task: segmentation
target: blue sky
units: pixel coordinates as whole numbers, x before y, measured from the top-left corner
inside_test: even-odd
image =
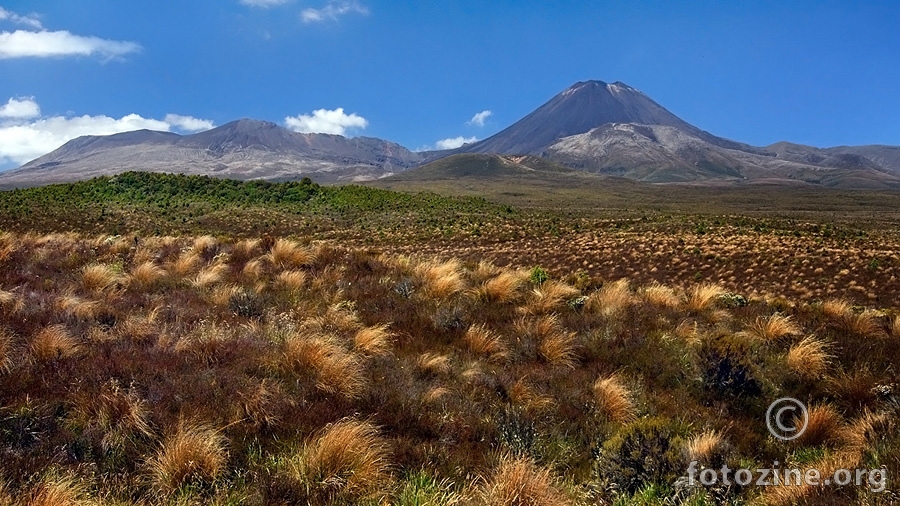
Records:
[[[821,146],[876,143],[900,145],[900,4],[893,2],[714,2],[492,1],[392,2],[377,0],[213,0],[174,1],[48,0],[37,2],[0,0],[0,167],[15,166],[77,135],[110,133],[137,128],[154,128],[186,133],[244,117],[268,120],[299,130],[313,130],[379,137],[416,149],[487,137],[512,123],[578,80],[622,81],[638,89],[690,123],[715,134],[760,146],[783,140]]]

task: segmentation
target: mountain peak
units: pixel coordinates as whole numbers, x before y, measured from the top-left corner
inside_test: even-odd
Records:
[[[701,131],[680,119],[639,91],[620,81],[609,83],[598,80],[589,80],[576,83],[512,126],[485,140],[465,147],[460,151],[469,152],[509,154],[539,154],[563,137],[585,133],[604,124],[615,123],[628,123],[670,126],[702,136]]]

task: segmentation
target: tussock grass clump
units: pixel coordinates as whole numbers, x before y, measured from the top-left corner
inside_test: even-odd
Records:
[[[145,290],[152,287],[167,275],[164,269],[150,261],[146,261],[138,265],[131,270],[128,279],[129,285],[138,290]]]
[[[627,423],[635,419],[637,415],[637,409],[633,400],[633,395],[619,375],[614,373],[608,376],[598,378],[592,386],[593,396],[600,412],[609,420],[616,423]]]
[[[830,394],[844,405],[854,409],[860,409],[872,403],[876,399],[873,390],[878,382],[875,374],[866,366],[856,366],[849,370],[839,370],[833,377],[829,377],[826,383],[826,389]]]
[[[461,263],[456,259],[447,261],[428,261],[420,262],[414,267],[414,272],[422,287],[423,294],[428,298],[440,300],[445,299],[462,291],[465,287],[465,282],[461,273]]]
[[[789,370],[801,378],[808,380],[813,380],[822,378],[827,370],[831,361],[832,357],[829,353],[829,344],[811,335],[791,347],[786,356],[786,364]]]
[[[300,246],[297,242],[282,238],[274,243],[265,258],[275,266],[283,269],[288,268],[294,268],[311,265],[315,259],[313,253],[309,250]]]
[[[155,488],[163,493],[170,493],[188,483],[198,482],[207,483],[217,478],[224,471],[227,460],[226,440],[222,433],[206,424],[181,422],[172,434],[163,441],[159,449],[148,465],[150,478]]]
[[[134,389],[124,388],[115,380],[110,380],[102,386],[98,395],[87,398],[76,405],[73,415],[80,422],[88,426],[98,428],[101,434],[101,443],[103,448],[108,450],[119,446],[131,437],[145,437],[153,435],[149,422],[150,409],[148,405],[137,393]]]
[[[632,304],[634,300],[629,281],[624,278],[605,285],[599,290],[590,295],[585,305],[585,311],[602,315],[606,317],[611,317],[617,314]]]
[[[505,360],[509,354],[509,350],[507,346],[500,336],[486,327],[484,324],[474,326],[470,326],[464,335],[463,340],[467,348],[472,352],[479,355],[488,356],[491,360],[500,361]]]
[[[59,324],[43,328],[31,341],[30,348],[33,357],[36,361],[41,362],[72,357],[79,353],[81,346],[78,340],[72,336],[64,325]]]
[[[801,436],[796,439],[796,443],[807,446],[814,446],[824,444],[831,444],[837,442],[840,437],[843,424],[842,418],[835,408],[828,404],[811,405],[808,409],[808,422],[805,430]],[[795,422],[797,430],[803,422],[799,417]]]
[[[718,468],[725,463],[725,459],[729,450],[729,446],[727,441],[721,433],[715,430],[706,430],[690,439],[687,443],[685,449],[686,459],[689,463],[695,461],[706,467],[713,468]]]
[[[66,293],[61,296],[57,302],[59,309],[80,319],[85,320],[93,319],[102,310],[102,305],[100,301],[92,300],[87,300],[70,293]]]
[[[289,370],[310,370],[315,374],[317,388],[327,393],[341,395],[349,399],[355,398],[361,394],[367,384],[364,365],[358,357],[345,349],[332,337],[325,335],[311,335],[303,333],[295,333],[285,340],[283,346],[283,360]]]
[[[8,372],[11,368],[13,363],[13,352],[14,354],[13,336],[7,329],[0,327],[0,374]]]
[[[570,299],[580,294],[579,290],[571,286],[561,282],[553,280],[549,280],[542,283],[531,291],[531,295],[523,309],[524,314],[543,314],[557,309],[564,304]]]
[[[528,271],[521,271],[505,270],[483,282],[474,291],[475,297],[486,302],[503,304],[515,302],[520,296],[520,290],[526,283],[528,279]]]
[[[187,277],[198,269],[202,262],[201,256],[195,251],[191,250],[187,250],[182,252],[171,265],[170,271],[180,278]]]
[[[451,356],[428,352],[418,356],[416,361],[416,365],[419,371],[428,376],[441,376],[449,374],[452,369]]]
[[[217,263],[200,270],[200,271],[191,281],[191,285],[197,288],[206,288],[222,282],[225,278],[229,270],[228,265],[219,263]]]
[[[863,337],[881,338],[887,336],[879,321],[879,314],[875,311],[865,310],[860,312],[851,312],[844,317],[841,323],[843,329],[847,332],[853,335]]]
[[[567,368],[575,368],[578,359],[576,333],[559,330],[543,335],[540,339],[537,346],[537,352],[540,358],[545,361],[550,365]]]
[[[23,301],[18,295],[12,292],[4,290],[0,290],[0,309],[13,313],[20,311],[23,307]]]
[[[643,298],[649,303],[655,306],[663,308],[672,309],[677,308],[681,302],[678,296],[672,288],[658,283],[655,283],[643,289],[642,294]]]
[[[353,345],[355,350],[365,355],[382,355],[386,354],[390,351],[391,347],[393,335],[389,330],[389,324],[387,324],[365,327],[357,331],[353,337]]]
[[[300,290],[305,286],[308,277],[305,272],[297,270],[289,270],[279,273],[276,277],[276,282],[289,291],[295,292]]]
[[[768,317],[757,317],[755,321],[745,331],[746,335],[759,339],[765,342],[772,342],[786,336],[799,334],[801,330],[791,317],[779,314],[775,314]]]
[[[367,498],[384,493],[392,483],[390,459],[391,455],[389,442],[380,435],[378,428],[370,422],[349,418],[328,426],[307,442],[295,463],[293,471],[294,477],[306,491],[310,499],[325,504],[331,501]]]
[[[103,264],[94,264],[83,267],[80,276],[80,281],[83,289],[92,293],[98,293],[106,291],[122,281],[121,275],[111,266]]]
[[[685,305],[687,310],[693,312],[702,312],[714,307],[722,296],[728,292],[721,285],[707,283],[694,286],[688,293],[687,300]]]
[[[489,506],[567,506],[571,504],[571,500],[561,490],[549,470],[540,467],[528,458],[520,458],[504,457],[490,477],[485,480],[478,494],[479,503]]]
[[[7,504],[26,504],[30,506],[90,506],[97,503],[88,499],[85,485],[72,475],[54,476],[50,474],[40,481],[33,489],[30,495],[25,502],[17,503],[11,501]],[[0,501],[2,501],[2,493],[0,493]]]

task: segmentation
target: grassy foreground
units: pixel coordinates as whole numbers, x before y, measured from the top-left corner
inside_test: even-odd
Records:
[[[689,486],[682,480],[692,460],[708,467],[793,467],[886,469],[891,479],[900,476],[897,384],[900,355],[900,319],[891,311],[866,310],[839,299],[751,297],[748,290],[704,282],[669,285],[625,278],[600,280],[574,272],[556,275],[433,254],[411,257],[364,246],[271,238],[4,233],[0,245],[0,504],[392,504],[397,505],[732,504],[890,504],[899,499],[893,480],[881,494],[864,487],[783,487]],[[801,439],[787,443],[770,436],[764,414],[771,400],[785,396],[800,398],[811,406],[810,427]]]

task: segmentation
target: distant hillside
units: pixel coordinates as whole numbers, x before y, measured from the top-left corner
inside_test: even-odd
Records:
[[[310,177],[320,182],[356,181],[376,178],[409,168],[424,160],[422,155],[410,151],[395,143],[368,137],[347,138],[337,135],[296,133],[273,123],[242,119],[202,133],[182,136],[171,133],[142,130],[106,136],[88,136],[74,139],[56,150],[17,169],[0,174],[0,187],[28,186],[81,180],[129,171],[164,172],[246,179],[291,180]]]
[[[0,188],[20,187],[81,180],[129,171],[166,172],[250,180],[288,181],[308,177],[320,183],[358,182],[394,177],[393,181],[481,177],[502,178],[547,178],[553,185],[581,184],[576,176],[561,170],[560,165],[579,171],[652,183],[710,184],[755,184],[804,185],[848,189],[900,189],[900,147],[882,146],[835,147],[822,149],[784,142],[765,147],[757,147],[718,137],[684,121],[635,88],[621,82],[588,81],[576,83],[512,125],[487,139],[447,151],[413,152],[397,144],[376,138],[296,133],[269,122],[242,119],[205,132],[183,136],[164,132],[138,131],[106,136],[89,136],[75,139],[49,154],[0,175]],[[502,155],[502,159],[455,158],[438,165],[426,165],[442,158],[463,154]],[[425,164],[426,168],[404,177],[405,172]]]

